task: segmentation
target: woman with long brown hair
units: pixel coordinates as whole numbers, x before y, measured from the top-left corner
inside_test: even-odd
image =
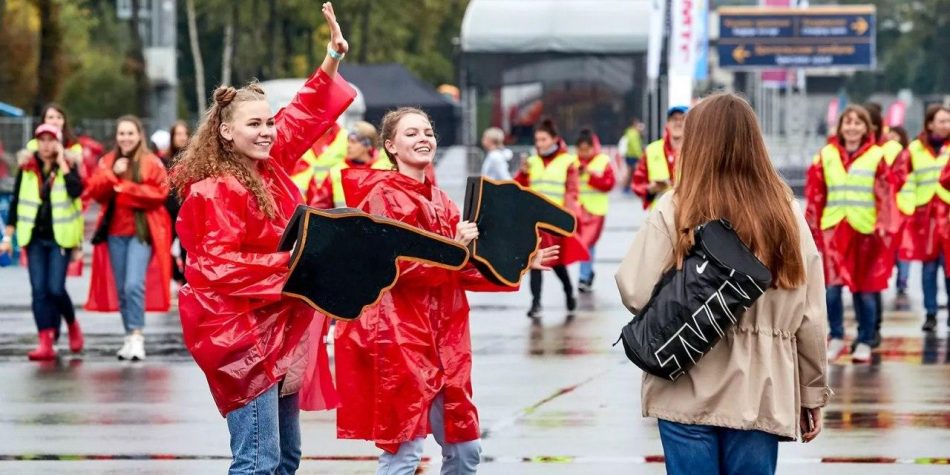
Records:
[[[658,418],[668,473],[774,473],[778,442],[802,437],[807,443],[821,431],[821,410],[831,395],[826,383],[824,286],[821,259],[800,209],[796,204],[791,191],[772,166],[753,111],[746,101],[733,94],[716,94],[703,100],[687,114],[683,144],[673,192],[661,197],[636,236],[615,277],[624,303],[634,315],[646,305],[662,275],[673,266],[680,266],[693,243],[693,229],[715,219],[728,219],[742,240],[772,272],[774,284],[693,368],[674,382],[644,373],[642,391],[643,416]]]
[[[885,159],[884,151],[877,143],[873,121],[865,108],[851,104],[843,110],[837,125],[836,133],[815,157],[806,177],[807,220],[824,258],[830,338],[827,357],[831,362],[848,350],[844,340],[842,290],[845,285],[852,292],[859,332],[852,353],[852,362],[869,362],[876,337],[879,301],[876,294],[886,289],[894,264],[894,250],[892,243],[899,230],[902,219],[897,208],[895,178]]]

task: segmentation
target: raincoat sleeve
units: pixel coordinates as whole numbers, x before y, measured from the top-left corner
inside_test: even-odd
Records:
[[[878,168],[876,172],[874,189],[876,206],[878,217],[875,227],[878,235],[889,240],[899,231],[903,220],[900,212],[897,206],[897,179],[892,172],[890,167],[882,160],[879,164]]]
[[[631,190],[646,203],[647,203],[653,199],[648,190],[649,185],[647,165],[647,160],[644,158],[638,161],[631,180]]]
[[[592,174],[589,176],[588,183],[591,187],[600,191],[607,192],[612,190],[616,182],[615,174],[611,165],[608,165],[600,176],[601,177],[597,177]]]
[[[460,282],[463,288],[468,291],[481,292],[511,292],[519,290],[520,284],[516,286],[512,287],[497,284],[487,279],[474,265],[469,262],[466,266],[458,272]]]
[[[939,182],[941,186],[947,189],[950,189],[950,164],[947,164],[942,171],[939,178]],[[906,149],[903,153],[908,153]]]
[[[655,286],[660,280],[672,261],[674,240],[664,223],[662,212],[658,210],[649,214],[646,222],[637,233],[615,276],[616,283],[623,303],[628,310],[635,314],[648,302]],[[670,199],[668,195],[661,199]]]
[[[205,179],[193,185],[180,210],[177,230],[183,244],[188,243],[188,254],[187,279],[193,286],[213,289],[217,293],[237,297],[275,301],[281,299],[281,290],[288,277],[290,254],[286,252],[263,253],[243,251],[242,244],[248,232],[257,232],[246,228],[246,215],[251,212],[249,204],[255,199],[232,178],[222,179]]]
[[[292,172],[298,160],[311,145],[333,126],[338,116],[343,113],[356,97],[355,91],[338,73],[331,78],[323,70],[318,68],[285,108],[281,109],[275,117],[277,132],[271,156],[279,167],[285,169],[288,174]]]
[[[827,188],[824,177],[822,163],[819,156],[816,155],[812,164],[806,172],[805,197],[806,201],[805,219],[815,241],[819,243],[823,242],[821,238],[822,231],[820,224],[821,219],[827,200]]]
[[[523,169],[519,169],[514,178],[515,181],[523,186],[528,187],[531,185],[529,175],[525,173]]]
[[[95,171],[89,179],[84,194],[84,198],[90,198],[102,204],[107,203],[115,193],[115,186],[120,182],[117,176],[113,173],[112,168],[114,161],[111,157],[107,156],[101,159]]]
[[[143,174],[141,184],[121,179],[114,187],[116,194],[116,202],[117,206],[146,210],[154,209],[164,206],[168,196],[169,188],[166,169],[162,164],[153,162],[148,165],[142,163]],[[142,161],[149,160],[159,161],[158,157],[142,157]]]
[[[803,322],[796,332],[798,359],[798,372],[802,407],[810,408],[825,407],[833,393],[828,386],[826,371],[827,366],[826,353],[827,317],[825,284],[822,258],[810,233],[805,229],[807,225],[803,217],[799,216],[800,237],[805,267],[806,291]],[[801,213],[796,206],[796,215]]]
[[[367,213],[392,219],[426,231],[420,226],[415,212],[417,207],[407,199],[402,200],[400,194],[389,192],[384,186],[376,186],[364,199],[360,205],[360,209]],[[399,282],[421,284],[432,286],[439,285],[449,280],[449,270],[418,262],[401,260],[399,264]]]
[[[565,184],[565,195],[564,202],[566,208],[576,213],[580,210],[579,199],[579,173],[577,165],[575,161],[568,169]]]

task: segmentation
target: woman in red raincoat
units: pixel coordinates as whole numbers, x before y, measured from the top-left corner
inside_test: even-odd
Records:
[[[590,258],[581,263],[578,288],[581,293],[591,292],[594,277],[593,264],[596,244],[602,233],[608,209],[608,194],[616,183],[614,172],[609,157],[601,152],[599,137],[589,129],[582,129],[576,143],[578,159],[579,187],[578,238],[588,250]]]
[[[876,328],[877,304],[875,294],[886,289],[894,264],[892,241],[902,223],[896,205],[896,187],[881,148],[875,143],[874,127],[866,110],[862,106],[852,105],[845,108],[838,121],[837,133],[815,158],[806,178],[806,218],[824,259],[827,288],[827,306],[830,331],[828,358],[832,362],[847,350],[844,340],[842,288],[846,284],[853,294],[858,326],[858,335],[852,357],[853,362],[869,362]]]
[[[396,285],[383,294],[378,304],[367,309],[357,321],[338,322],[334,351],[341,404],[338,410],[338,438],[372,440],[385,452],[380,456],[378,473],[414,474],[421,458],[424,438],[432,432],[443,450],[443,473],[473,474],[480,459],[478,415],[472,399],[471,371],[472,359],[466,290],[508,291],[517,289],[492,285],[470,264],[456,272],[421,264],[403,262]],[[394,219],[424,230],[452,238],[466,245],[478,236],[476,225],[460,220],[460,212],[451,199],[424,176],[436,152],[436,142],[428,116],[418,109],[401,108],[384,116],[381,141],[399,171],[345,170],[342,176],[347,202],[369,213]],[[556,248],[539,251],[531,267],[541,269],[541,262],[556,255]]]
[[[579,175],[576,157],[568,153],[567,147],[551,119],[544,119],[535,131],[536,154],[526,160],[515,177],[515,181],[543,195],[578,216],[579,212],[578,194],[579,190]],[[575,235],[564,238],[547,233],[542,233],[541,238],[542,246],[560,245],[562,249],[561,257],[553,267],[555,274],[561,282],[565,295],[568,318],[572,318],[576,307],[576,300],[568,271],[566,266],[575,262],[588,260],[589,256],[585,246]],[[532,296],[532,303],[527,314],[528,318],[537,319],[541,318],[541,305],[543,274],[539,271],[533,270],[530,274],[530,284]]]
[[[320,68],[310,77],[288,106],[273,116],[260,86],[253,84],[239,90],[221,86],[214,93],[214,103],[180,160],[172,168],[172,182],[183,198],[177,225],[179,239],[188,253],[186,268],[187,283],[180,292],[179,303],[184,342],[205,374],[218,409],[226,418],[231,437],[232,473],[294,473],[301,457],[298,409],[332,408],[336,403],[332,390],[320,395],[322,389],[333,388],[323,339],[327,322],[299,300],[282,298],[282,289],[289,275],[288,252],[275,252],[290,217],[303,198],[288,175],[305,149],[330,127],[356,96],[352,88],[336,74],[339,61],[348,48],[328,2],[322,10],[330,27],[332,48]],[[301,388],[310,378],[317,388]],[[304,389],[318,390],[311,398]]]
[[[101,209],[94,239],[93,263],[90,292],[85,309],[95,311],[120,311],[126,335],[123,346],[117,352],[118,359],[142,361],[145,357],[144,337],[145,310],[168,311],[170,299],[170,258],[171,233],[169,216],[164,206],[169,190],[166,170],[160,158],[148,151],[144,139],[144,129],[139,119],[133,116],[124,116],[117,119],[116,149],[102,158],[96,171],[89,181],[84,195],[96,200],[100,205]]]

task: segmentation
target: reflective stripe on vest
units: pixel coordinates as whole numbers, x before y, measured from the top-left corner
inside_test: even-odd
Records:
[[[64,248],[77,248],[82,241],[83,229],[82,207],[80,198],[71,199],[66,190],[64,177],[57,171],[50,192],[50,197],[53,231],[54,238],[58,245]],[[27,246],[30,242],[41,202],[40,191],[41,182],[38,173],[25,169],[22,173],[20,192],[18,197],[16,234],[18,243],[22,246]]]
[[[873,232],[877,220],[874,187],[877,169],[884,155],[880,147],[874,145],[851,164],[850,170],[846,170],[837,147],[829,144],[823,147],[818,158],[822,164],[827,191],[827,202],[821,218],[821,229],[830,229],[846,219],[854,230],[863,234],[869,234]]]
[[[942,171],[948,162],[948,154],[942,154],[935,158],[928,148],[919,140],[915,140],[907,147],[911,157],[913,171],[908,180],[916,183],[916,206],[920,207],[930,203],[936,194],[946,203],[950,203],[950,192],[939,185],[939,178]]]
[[[540,156],[534,155],[528,158],[530,189],[542,194],[559,205],[564,207],[565,201],[566,183],[568,170],[577,160],[575,156],[567,153],[563,153],[556,157],[546,166]]]
[[[580,203],[586,211],[596,216],[605,216],[608,211],[608,193],[594,188],[589,184],[590,174],[591,171],[602,174],[609,167],[610,160],[608,156],[604,154],[599,154],[590,160],[586,167],[584,172],[579,175],[579,199]]]
[[[344,161],[331,169],[328,177],[331,181],[334,205],[336,208],[347,207],[344,189],[342,185],[342,170],[349,168],[348,162]],[[379,158],[370,166],[370,169],[381,170],[392,170],[393,166],[384,153],[380,154]]]
[[[672,181],[672,177],[668,161],[665,153],[663,140],[659,139],[649,144],[646,150],[647,168],[648,182],[653,182]],[[659,197],[663,194],[662,192],[654,196],[653,200],[649,206],[651,210],[659,200]]]

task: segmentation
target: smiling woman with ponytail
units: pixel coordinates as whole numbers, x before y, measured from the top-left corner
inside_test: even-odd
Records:
[[[356,96],[352,88],[335,73],[348,47],[329,3],[323,4],[323,14],[332,32],[327,57],[286,108],[273,115],[260,86],[253,83],[239,89],[223,86],[214,91],[214,102],[203,118],[195,135],[171,171],[171,183],[183,200],[176,227],[182,245],[188,256],[185,271],[187,283],[180,292],[179,304],[185,344],[206,376],[214,399],[229,428],[232,458],[231,473],[295,473],[300,459],[299,409],[324,409],[336,406],[323,339],[328,326],[324,318],[297,300],[283,298],[281,292],[288,275],[289,252],[274,252],[301,196],[288,174],[304,151],[330,127]],[[302,387],[305,380],[316,387]]]

